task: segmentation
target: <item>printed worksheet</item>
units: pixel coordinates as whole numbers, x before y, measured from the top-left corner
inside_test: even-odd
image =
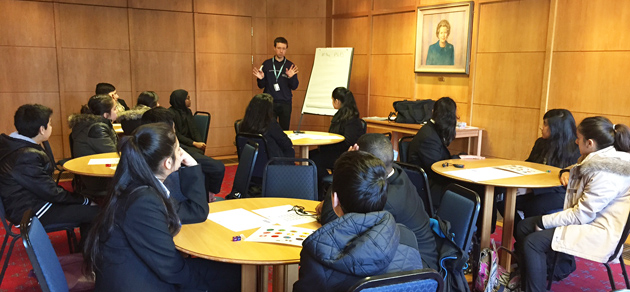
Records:
[[[505,165],[503,166],[496,166],[495,168],[513,172],[523,175],[528,175],[544,173],[545,172],[536,169],[524,166],[518,165]]]
[[[277,243],[298,246],[302,247],[302,242],[311,234],[315,231],[311,229],[288,226],[269,225],[262,227],[244,240],[247,241],[269,243]]]

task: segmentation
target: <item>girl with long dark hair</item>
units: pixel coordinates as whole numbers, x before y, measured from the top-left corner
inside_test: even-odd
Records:
[[[576,124],[571,112],[565,109],[551,109],[543,117],[543,126],[541,130],[541,137],[537,139],[527,160],[525,161],[554,166],[560,168],[564,168],[574,164],[578,161],[580,154],[578,147],[575,143],[576,137]],[[566,190],[564,187],[554,187],[528,190],[525,194],[517,196],[516,205],[516,210],[523,212],[525,218],[539,215],[543,215],[555,210],[562,209]],[[521,216],[517,214],[515,217],[514,227],[521,221]],[[497,209],[502,212],[504,208],[500,207]]]
[[[630,211],[630,152],[630,128],[622,124],[612,124],[606,117],[590,117],[583,120],[577,128],[577,138],[575,142],[578,146],[581,156],[576,164],[560,172],[560,182],[567,187],[563,210],[557,213],[526,218],[517,225],[516,250],[519,255],[522,281],[525,287],[520,287],[525,291],[546,291],[547,265],[546,254],[553,251],[581,257],[602,263],[608,262],[615,250],[620,238]]]
[[[164,179],[171,173],[178,170],[181,164],[192,166],[196,164],[195,160],[181,149],[172,127],[163,122],[141,126],[135,130],[131,136],[124,137],[119,146],[120,160],[103,209],[96,221],[87,239],[84,251],[87,271],[95,273],[96,279],[95,291],[179,291],[183,289],[193,289],[219,291],[235,291],[239,289],[240,281],[240,266],[214,262],[201,259],[183,258],[175,248],[173,237],[179,232],[181,224],[168,191],[163,184]]]
[[[457,117],[456,113],[457,109],[456,103],[449,97],[443,97],[435,102],[433,109],[431,120],[421,127],[409,145],[409,151],[408,155],[410,163],[420,166],[427,174],[429,181],[433,202],[435,206],[439,205],[440,199],[443,192],[443,188],[450,183],[449,179],[436,173],[431,169],[431,165],[438,161],[449,159],[453,158],[447,148],[455,138]]]
[[[247,107],[243,118],[239,126],[239,132],[243,133],[258,134],[262,134],[265,138],[267,142],[267,151],[270,157],[295,157],[295,153],[292,142],[284,132],[278,123],[273,117],[273,98],[270,94],[262,93],[254,96]]]
[[[333,117],[328,132],[343,135],[345,140],[335,144],[321,146],[317,149],[310,151],[309,156],[317,165],[318,177],[321,178],[327,174],[327,169],[332,169],[337,158],[351,146],[355,144],[361,135],[365,134],[366,130],[363,126],[353,93],[345,87],[336,87],[332,93],[332,101],[333,107],[338,110]]]

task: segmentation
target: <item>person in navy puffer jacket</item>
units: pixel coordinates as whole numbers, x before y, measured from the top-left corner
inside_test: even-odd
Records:
[[[303,243],[300,262],[299,279],[294,285],[294,291],[346,291],[364,277],[423,268],[421,257],[417,248],[417,243],[414,233],[402,225],[396,223],[393,216],[388,211],[383,211],[387,198],[387,175],[383,162],[371,154],[361,151],[351,151],[343,154],[336,162],[334,168],[332,204],[335,212],[340,218],[327,223],[308,237]]]

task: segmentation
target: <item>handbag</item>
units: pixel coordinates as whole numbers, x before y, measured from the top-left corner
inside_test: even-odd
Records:
[[[396,117],[395,122],[400,123],[423,124],[430,120],[432,114],[433,108],[435,101],[430,99],[425,100],[405,101],[397,101],[393,102],[393,106],[396,113]]]

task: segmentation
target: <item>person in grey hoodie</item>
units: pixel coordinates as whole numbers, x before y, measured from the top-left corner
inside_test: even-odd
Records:
[[[419,269],[423,268],[421,257],[418,251],[415,235],[403,225],[396,223],[393,216],[383,209],[386,203],[388,186],[387,175],[383,162],[371,154],[361,151],[351,151],[343,154],[336,162],[334,168],[332,203],[334,211],[340,217],[323,226],[308,237],[303,243],[300,262],[299,279],[294,285],[294,291],[346,291],[362,278],[381,274]]]

